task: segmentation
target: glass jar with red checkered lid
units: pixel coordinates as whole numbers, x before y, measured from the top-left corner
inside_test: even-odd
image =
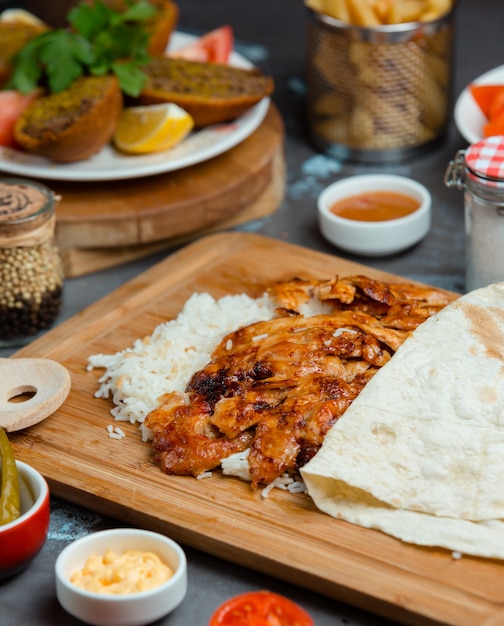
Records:
[[[504,136],[493,136],[471,145],[465,150],[458,151],[454,160],[449,163],[444,180],[446,186],[464,190],[465,229],[466,245],[466,291],[504,280]]]

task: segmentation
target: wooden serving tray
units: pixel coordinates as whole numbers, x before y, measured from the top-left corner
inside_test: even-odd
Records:
[[[92,248],[60,247],[60,254],[62,259],[65,277],[68,278],[80,276],[123,264],[183,244],[214,232],[229,230],[237,226],[265,218],[275,213],[284,199],[286,183],[286,167],[283,151],[283,144],[278,144],[277,153],[271,155],[272,159],[269,163],[271,179],[264,190],[248,204],[229,218],[218,222],[210,226],[156,242],[122,247]]]
[[[96,182],[76,182],[54,181],[50,186],[61,199],[56,206],[57,220],[56,236],[60,247],[81,249],[114,248],[152,243],[187,234],[213,225],[231,217],[253,202],[271,181],[273,174],[273,163],[279,149],[283,148],[284,132],[283,121],[276,107],[272,103],[264,120],[250,136],[233,148],[209,160],[172,172],[127,180]]]
[[[94,397],[102,370],[85,371],[89,355],[100,353],[114,353],[131,345],[134,339],[151,333],[157,324],[177,315],[186,299],[195,291],[208,291],[216,297],[229,293],[245,292],[257,297],[272,280],[292,278],[294,273],[303,278],[326,278],[358,272],[384,279],[395,277],[342,259],[253,234],[236,233],[211,235],[182,249],[18,352],[15,356],[48,357],[62,362],[71,372],[72,389],[64,405],[46,421],[11,436],[17,458],[33,465],[47,477],[52,494],[131,524],[164,532],[184,544],[377,613],[383,617],[412,625],[440,623],[456,626],[496,626],[504,623],[504,563],[469,557],[455,560],[449,551],[411,546],[384,534],[336,520],[318,511],[308,496],[273,490],[265,500],[246,483],[214,472],[212,477],[197,481],[191,477],[165,476],[152,461],[150,445],[142,443],[137,425],[120,423],[127,435],[123,440],[109,439],[106,428],[113,422],[109,413],[111,402]]]
[[[116,266],[160,251],[217,230],[223,230],[273,214],[281,204],[285,191],[284,130],[283,121],[275,104],[271,104],[264,120],[254,132],[241,143],[224,153],[208,160],[180,170],[138,179],[92,183],[54,181],[52,188],[61,198],[57,205],[57,226],[56,233],[66,277],[74,277]]]

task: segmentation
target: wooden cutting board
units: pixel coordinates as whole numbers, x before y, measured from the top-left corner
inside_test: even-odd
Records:
[[[150,446],[142,442],[136,425],[120,423],[127,437],[118,441],[107,437],[107,425],[112,423],[110,401],[94,398],[101,370],[86,371],[88,356],[98,353],[112,354],[131,345],[134,339],[151,333],[158,324],[177,315],[186,299],[195,291],[206,291],[217,297],[230,293],[261,294],[265,285],[276,279],[305,278],[329,278],[336,274],[362,273],[381,278],[395,277],[352,262],[257,235],[236,233],[211,235],[182,249],[18,352],[15,356],[52,358],[64,364],[72,374],[72,389],[64,405],[43,423],[11,436],[16,458],[33,465],[47,477],[52,494],[128,523],[162,532],[185,544],[365,609],[389,619],[413,625],[440,623],[456,626],[496,626],[504,623],[504,563],[465,556],[455,560],[449,551],[410,546],[382,533],[338,521],[318,511],[308,496],[275,490],[266,498],[251,490],[249,483],[215,473],[205,480],[164,475],[152,460]]]

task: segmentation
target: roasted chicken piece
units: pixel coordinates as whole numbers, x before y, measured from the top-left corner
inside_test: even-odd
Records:
[[[220,465],[221,460],[234,453],[249,449],[248,462],[252,485],[268,484],[285,472],[293,473],[309,460],[321,446],[324,436],[378,369],[387,363],[412,329],[449,301],[449,297],[435,290],[409,285],[393,285],[359,276],[328,281],[292,281],[277,285],[269,291],[279,302],[278,317],[241,328],[223,338],[215,350],[208,365],[193,375],[184,393],[167,393],[161,405],[146,417],[144,424],[152,432],[152,444],[162,469],[168,473],[197,476]],[[299,312],[312,301],[322,301],[330,305],[330,312],[306,317]]]
[[[361,275],[354,275],[341,278],[337,277],[326,281],[304,280],[298,279],[288,282],[281,282],[268,289],[269,293],[277,298],[283,307],[299,312],[308,301],[313,298],[329,303],[338,310],[351,309],[366,312],[379,318],[389,313],[391,307],[399,305],[407,305],[411,308],[403,314],[412,317],[420,316],[422,321],[445,306],[453,299],[452,295],[442,290],[412,283],[390,283],[374,279]],[[429,312],[426,316],[423,311]]]
[[[187,403],[185,395],[174,393],[165,395],[165,400],[161,406],[148,415],[148,426],[153,434],[156,448],[162,451],[159,456],[163,469],[168,473],[198,476],[207,470],[217,467],[222,459],[249,447],[254,433],[244,431],[232,439],[227,438],[210,423],[211,407],[203,397],[189,396],[191,403]]]

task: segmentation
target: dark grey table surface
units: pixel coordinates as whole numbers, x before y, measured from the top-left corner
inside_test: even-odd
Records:
[[[180,0],[181,15],[178,30],[199,34],[226,23],[233,25],[238,51],[275,78],[276,90],[273,99],[282,114],[286,127],[285,150],[287,166],[287,190],[285,199],[275,215],[240,228],[361,262],[374,267],[460,292],[464,291],[464,225],[462,192],[444,187],[443,178],[447,165],[458,149],[468,146],[451,121],[448,137],[442,145],[420,157],[396,164],[367,165],[339,162],[320,153],[309,141],[304,114],[304,75],[306,15],[302,0],[220,0],[216,3],[205,0]],[[427,186],[433,196],[433,226],[427,237],[413,249],[391,257],[370,259],[349,256],[337,250],[322,238],[317,226],[316,199],[320,191],[331,182],[349,175],[369,172],[386,172],[412,177]],[[366,612],[366,606],[353,607],[312,592],[288,584],[186,547],[189,566],[189,591],[182,605],[160,623],[167,626],[205,626],[215,607],[230,596],[247,590],[267,588],[292,598],[308,610],[318,626],[338,625],[373,626],[390,622]],[[69,542],[92,531],[122,525],[116,521],[52,497],[50,531],[44,549],[22,574],[0,583],[0,626],[21,626],[72,625],[80,623],[59,606],[55,594],[53,569],[57,555]],[[504,7],[501,0],[461,0],[457,9],[456,26],[456,48],[453,95],[455,99],[471,80],[504,62]],[[59,321],[70,317],[171,253],[167,251],[120,267],[66,281],[63,311]],[[26,1],[23,5],[56,25],[62,21],[71,2]],[[0,1],[0,9],[21,3]],[[8,356],[13,351],[2,350],[0,356]]]

